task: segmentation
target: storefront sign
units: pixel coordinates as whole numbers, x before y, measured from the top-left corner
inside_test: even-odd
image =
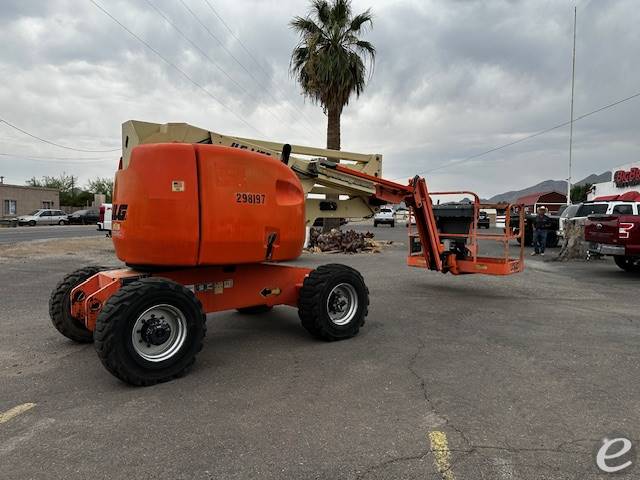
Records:
[[[619,170],[614,173],[614,182],[617,187],[624,187],[636,185],[640,185],[640,168],[633,167],[629,170]]]

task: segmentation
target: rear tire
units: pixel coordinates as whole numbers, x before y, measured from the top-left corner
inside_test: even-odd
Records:
[[[266,313],[272,310],[274,306],[264,305],[256,305],[254,306],[238,308],[237,311],[242,314],[257,314]]]
[[[53,325],[64,336],[76,342],[83,343],[89,343],[93,341],[93,333],[87,329],[82,322],[71,316],[70,303],[70,295],[73,288],[82,283],[103,269],[102,267],[94,266],[89,266],[73,272],[64,277],[58,284],[52,292],[49,302],[49,314]]]
[[[194,363],[197,353],[201,350],[206,332],[206,318],[200,302],[190,290],[172,281],[156,277],[146,277],[124,286],[107,301],[98,317],[94,334],[96,351],[105,368],[120,380],[133,385],[146,386],[168,381],[184,375]]]
[[[613,257],[617,266],[623,270],[629,272],[635,273],[640,272],[640,260],[629,257],[621,256],[617,255]]]
[[[358,271],[348,266],[337,264],[322,265],[311,272],[305,279],[301,289],[298,305],[298,312],[303,326],[312,336],[329,341],[345,339],[355,336],[363,324],[368,313],[369,297],[369,292],[361,275]]]

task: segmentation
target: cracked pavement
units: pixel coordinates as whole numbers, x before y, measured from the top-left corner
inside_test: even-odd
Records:
[[[639,346],[637,287],[640,277],[619,271],[612,262],[558,264],[528,259],[525,273],[507,278],[443,275],[405,267],[405,228],[375,228],[378,238],[400,241],[379,255],[304,255],[296,264],[346,263],[362,271],[371,293],[370,315],[359,336],[344,342],[325,343],[312,340],[299,325],[296,311],[282,306],[270,314],[246,316],[231,312],[209,315],[207,339],[193,370],[183,379],[149,388],[132,388],[121,383],[104,370],[91,346],[74,344],[60,336],[48,322],[47,303],[50,290],[63,274],[89,263],[109,263],[109,257],[93,258],[90,252],[30,259],[2,259],[0,326],[0,413],[28,401],[37,406],[0,426],[0,459],[3,479],[101,478],[244,479],[574,479],[609,478],[596,470],[595,453],[599,440],[615,432],[640,443]],[[438,470],[428,436],[433,430],[446,433],[452,477]],[[638,478],[635,466],[619,478]]]

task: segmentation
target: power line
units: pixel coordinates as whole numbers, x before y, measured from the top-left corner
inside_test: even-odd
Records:
[[[236,40],[251,59],[264,74],[269,78],[269,74],[244,44],[241,40],[233,31],[227,23],[208,0],[203,0],[204,2],[232,36]],[[299,113],[302,118],[313,128],[317,128],[307,117],[302,110],[301,110],[294,104],[286,100],[286,94],[276,86],[276,89],[285,99],[286,104],[290,106]]]
[[[45,156],[15,153],[0,152],[0,156],[7,157],[13,157],[46,162],[50,161],[54,163],[82,164],[89,163],[97,163],[109,161],[115,161],[113,157],[67,157]]]
[[[195,13],[185,2],[184,0],[179,0],[184,7],[196,21],[196,22],[200,24],[210,37],[214,39],[219,45],[252,79],[274,102],[279,102],[273,95],[252,73],[241,61],[236,58],[233,54],[215,34],[211,30]],[[316,128],[316,127],[307,121],[312,128]],[[314,131],[308,130],[313,135]],[[288,102],[284,101],[287,105]]]
[[[107,150],[96,150],[84,149],[62,145],[38,136],[20,128],[13,124],[1,118],[0,119],[0,123],[3,123],[12,128],[28,136],[48,144],[61,148],[74,151],[89,153],[106,153],[120,151],[120,148]]]
[[[244,124],[253,130],[264,136],[262,132],[251,124],[245,119],[232,109],[227,106],[199,83],[193,79],[185,72],[164,56],[157,50],[123,24],[94,0],[88,0],[130,35],[141,43],[167,64],[173,68],[192,84],[198,88],[215,101],[226,110],[240,120]]]
[[[195,42],[184,33],[171,19],[150,0],[144,0],[151,8],[155,10],[157,14],[163,18],[178,34],[190,44],[211,64],[217,69],[243,92],[253,99],[257,103],[259,103],[259,99],[248,91],[243,85],[238,82],[214,60]],[[283,119],[277,116],[271,109],[267,108],[267,111],[278,121],[284,123]]]
[[[572,121],[570,120],[537,132],[514,141],[492,148],[457,161],[455,160],[420,173],[417,175],[424,175],[434,171],[469,162],[469,161],[489,154],[494,152],[523,142],[550,132],[566,126],[598,113],[624,103],[640,96],[640,92],[634,94],[601,107],[577,117]]]

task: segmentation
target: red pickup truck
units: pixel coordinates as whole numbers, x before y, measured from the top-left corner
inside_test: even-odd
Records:
[[[640,272],[640,215],[594,215],[587,218],[585,225],[585,240],[589,242],[589,252],[613,256],[616,264],[623,270],[631,272]]]

